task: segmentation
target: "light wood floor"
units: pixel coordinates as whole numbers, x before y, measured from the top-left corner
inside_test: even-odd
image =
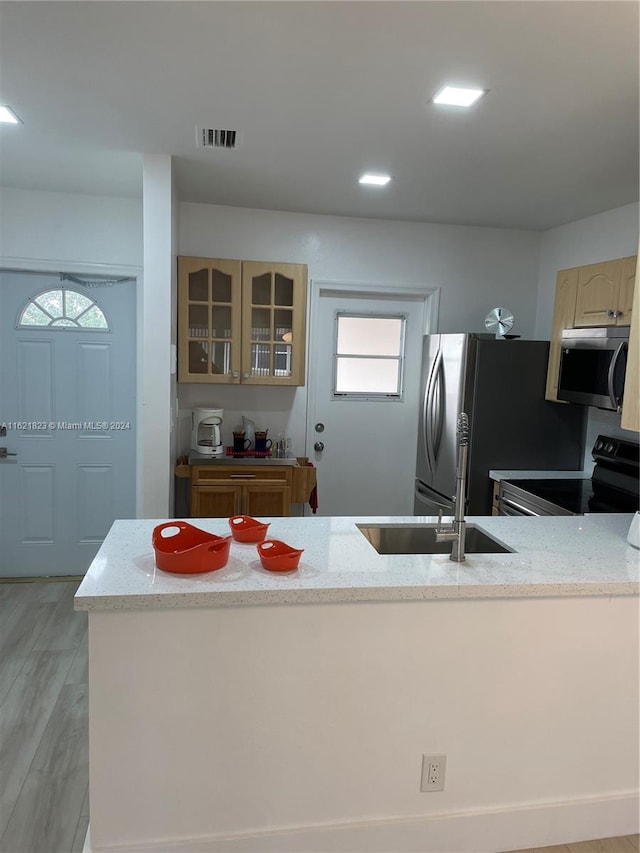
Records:
[[[541,848],[531,848],[524,850],[512,851],[512,853],[554,853],[638,853],[640,835],[633,835],[607,839],[552,846]]]
[[[87,622],[86,613],[74,612],[72,599],[78,585],[77,581],[65,582],[0,583],[0,853],[75,853],[82,850],[88,823],[88,709]],[[618,838],[518,851],[514,853],[598,853],[639,853],[638,835]]]
[[[88,727],[87,614],[74,612],[72,599],[79,582],[35,582],[31,583],[0,583],[0,853],[69,853],[82,850],[88,823]]]

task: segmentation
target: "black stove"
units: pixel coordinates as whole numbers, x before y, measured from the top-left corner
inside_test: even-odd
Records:
[[[623,439],[599,435],[595,442],[592,452],[595,465],[592,477],[587,479],[519,479],[504,481],[500,483],[500,515],[575,515],[600,512],[609,513],[634,512],[640,508],[639,483],[640,449],[638,444]]]

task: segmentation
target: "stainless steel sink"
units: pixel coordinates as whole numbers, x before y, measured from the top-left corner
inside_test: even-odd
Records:
[[[379,554],[447,554],[451,552],[452,542],[436,542],[436,524],[358,524],[357,527]],[[466,554],[477,553],[509,553],[515,550],[506,546],[473,524],[466,524],[465,549]]]

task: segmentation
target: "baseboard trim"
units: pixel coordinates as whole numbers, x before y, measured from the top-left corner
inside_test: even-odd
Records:
[[[640,831],[640,800],[637,792],[626,792],[615,796],[543,803],[536,803],[437,815],[312,826],[303,826],[196,838],[148,841],[132,844],[91,847],[89,830],[83,853],[102,853],[108,851],[123,853],[391,853],[492,853],[635,834]]]

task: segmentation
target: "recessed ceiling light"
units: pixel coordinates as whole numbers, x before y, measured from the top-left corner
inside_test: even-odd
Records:
[[[383,186],[390,182],[391,176],[386,175],[382,175],[364,174],[359,179],[359,183],[364,184],[380,186]]]
[[[444,86],[436,94],[433,98],[433,103],[437,104],[468,107],[475,103],[480,97],[486,93],[486,90],[448,86]]]
[[[22,122],[19,118],[11,108],[5,105],[0,105],[0,122],[5,123],[17,124]]]

